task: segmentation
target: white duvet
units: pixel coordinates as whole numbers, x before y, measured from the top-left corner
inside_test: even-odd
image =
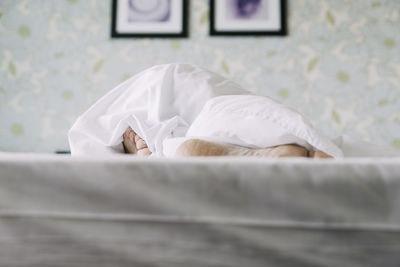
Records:
[[[193,138],[229,143],[249,147],[257,148],[274,146],[284,144],[298,144],[309,149],[320,150],[335,157],[342,157],[343,153],[337,144],[343,147],[347,139],[338,139],[336,144],[317,132],[302,115],[278,103],[267,97],[252,95],[238,85],[216,74],[190,64],[167,64],[155,66],[136,75],[110,91],[79,117],[69,132],[69,141],[72,155],[100,155],[116,153],[123,153],[122,138],[123,133],[129,126],[146,141],[153,157],[168,157],[173,156],[177,147],[185,140]],[[352,147],[348,152],[353,155],[357,155],[357,150],[367,152],[364,148],[351,141]]]

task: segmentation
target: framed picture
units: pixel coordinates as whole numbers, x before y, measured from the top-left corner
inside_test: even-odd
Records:
[[[188,11],[188,0],[112,0],[112,21],[111,38],[118,38],[141,37],[187,37],[188,33],[188,21],[187,17]]]
[[[210,35],[229,35],[233,36],[242,35],[287,35],[286,22],[286,0],[210,0]]]

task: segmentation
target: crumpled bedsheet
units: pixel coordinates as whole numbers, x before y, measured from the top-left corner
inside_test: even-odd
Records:
[[[250,94],[238,85],[220,76],[189,64],[166,64],[152,67],[137,74],[109,92],[94,104],[83,114],[77,120],[69,131],[69,141],[72,155],[97,155],[119,153],[123,153],[122,140],[122,135],[129,126],[145,140],[153,156],[163,156],[163,141],[169,138],[182,137],[208,100],[219,95],[236,94]]]

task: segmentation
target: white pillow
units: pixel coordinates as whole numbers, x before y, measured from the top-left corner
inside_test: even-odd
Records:
[[[310,122],[299,113],[283,105],[278,103],[267,97],[251,95],[228,95],[215,97],[207,101],[201,112],[191,125],[186,134],[186,138],[196,138],[229,143],[252,148],[263,148],[286,144],[297,144],[312,150],[320,150],[334,157],[342,157],[343,153],[335,144],[314,129]]]

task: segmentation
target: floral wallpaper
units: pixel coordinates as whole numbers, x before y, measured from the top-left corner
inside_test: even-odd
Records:
[[[142,70],[155,64],[171,62],[187,62],[197,64],[230,78],[252,91],[269,96],[294,108],[310,118],[316,127],[330,137],[345,134],[364,140],[400,149],[400,0],[289,0],[289,35],[285,37],[209,37],[208,32],[208,0],[190,0],[190,37],[186,39],[110,39],[110,0],[0,0],[0,151],[49,152],[68,149],[67,132],[75,119],[97,99],[124,80]]]

